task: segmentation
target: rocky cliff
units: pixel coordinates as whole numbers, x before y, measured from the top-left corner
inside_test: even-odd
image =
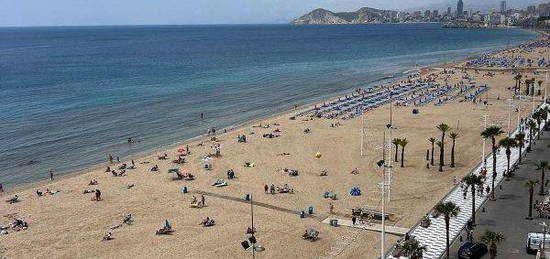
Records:
[[[373,9],[373,8],[364,7],[354,12],[344,12],[336,13],[323,9],[316,9],[292,21],[291,24],[359,24],[382,23],[397,22],[397,11]]]

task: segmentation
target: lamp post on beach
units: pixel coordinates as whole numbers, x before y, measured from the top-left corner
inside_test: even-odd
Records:
[[[364,112],[362,108],[361,106],[361,109],[361,141],[360,154],[362,158],[364,155],[364,122]]]
[[[482,158],[483,166],[486,167],[485,150],[486,143],[486,139],[484,138],[482,138]],[[485,114],[483,115],[484,121],[484,128],[482,129],[486,129],[487,127],[487,114]]]
[[[512,123],[512,99],[508,99],[508,135],[509,137],[511,133],[510,131],[510,127]]]
[[[390,86],[388,86],[388,93],[390,105],[389,124],[387,125],[386,126],[389,131],[389,138],[387,142],[389,152],[387,157],[389,158],[391,157],[393,145],[391,145],[391,142],[393,138],[393,98]],[[390,202],[391,198],[391,192],[393,163],[393,159],[389,159],[389,165],[386,166],[386,176],[388,179],[388,199]]]
[[[251,220],[251,227],[247,230],[247,234],[251,234],[250,235],[247,240],[241,242],[241,244],[245,250],[251,249],[252,251],[252,258],[254,259],[255,257],[255,253],[256,251],[260,252],[263,251],[263,247],[257,245],[257,241],[255,235],[254,218],[253,207],[253,203],[252,194],[248,194],[248,198],[250,202]]]

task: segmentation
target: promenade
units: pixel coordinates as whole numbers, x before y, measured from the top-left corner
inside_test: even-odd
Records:
[[[440,258],[444,255],[446,248],[445,224],[444,217],[437,217],[429,216],[431,220],[431,225],[427,228],[422,227],[418,224],[410,230],[410,235],[418,240],[420,244],[426,246],[426,250],[423,254],[423,258],[430,259]],[[465,198],[463,192],[459,185],[457,186],[441,201],[446,202],[450,201],[455,203],[461,210],[457,217],[450,218],[450,228],[449,230],[450,240],[457,238],[469,219],[471,218],[472,212],[472,199],[470,190]],[[500,148],[497,152],[497,176],[495,180],[495,186],[498,186],[504,179],[502,172],[506,171],[507,163],[506,155],[504,149]],[[482,196],[476,194],[475,201],[475,210],[478,211],[488,199],[490,195],[486,194]],[[487,156],[486,163],[487,175],[491,176],[493,172],[492,163],[492,157],[491,153]],[[510,164],[513,165],[519,158],[519,150],[516,148],[511,151]],[[484,164],[480,164],[471,171],[478,176]],[[520,132],[519,127],[510,135],[513,137]],[[491,180],[485,181],[484,188],[491,185]],[[528,130],[524,126],[524,134],[529,135]],[[529,145],[527,139],[524,150]]]

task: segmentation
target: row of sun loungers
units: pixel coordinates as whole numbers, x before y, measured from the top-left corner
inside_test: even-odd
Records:
[[[298,116],[312,116],[326,118],[335,118],[350,119],[360,114],[364,111],[372,109],[384,104],[390,100],[390,96],[389,91],[385,90],[375,92],[364,95],[353,95],[349,97],[340,99],[336,101],[308,110],[297,115]],[[407,84],[401,85],[391,90],[391,96],[394,98],[400,98],[400,97],[415,91],[426,89],[433,86],[432,84],[424,83],[420,83],[418,84]]]

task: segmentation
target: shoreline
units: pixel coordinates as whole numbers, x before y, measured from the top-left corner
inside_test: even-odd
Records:
[[[226,127],[230,131],[217,130],[216,140],[202,136],[153,149],[112,164],[97,155],[97,170],[78,171],[51,181],[44,181],[21,186],[16,194],[20,202],[0,204],[5,218],[0,224],[8,224],[18,218],[30,224],[25,231],[8,230],[8,235],[3,235],[0,247],[6,257],[21,258],[52,257],[61,258],[166,257],[205,258],[222,256],[238,258],[250,256],[239,243],[250,223],[250,206],[245,197],[254,197],[254,225],[258,227],[257,240],[266,249],[261,256],[266,258],[287,257],[314,258],[337,255],[342,258],[372,257],[398,240],[398,236],[386,236],[384,247],[380,247],[380,233],[345,227],[336,228],[320,221],[332,215],[348,219],[356,208],[380,211],[380,191],[378,183],[386,175],[376,163],[382,156],[388,114],[393,106],[393,131],[389,137],[403,140],[409,144],[396,164],[385,209],[393,217],[387,224],[400,230],[409,229],[455,187],[457,180],[470,173],[483,154],[479,134],[484,128],[484,117],[488,115],[488,124],[510,129],[531,110],[532,102],[519,102],[511,124],[506,112],[511,110],[507,100],[513,96],[514,73],[489,73],[449,67],[471,63],[446,59],[423,67],[409,75],[395,73],[395,78],[364,92],[340,91],[329,91],[336,97],[307,100],[335,100],[342,92],[349,97],[325,104],[318,109],[299,115],[299,111],[313,108],[311,101],[292,110],[293,104],[284,104],[275,108],[282,111]],[[435,127],[440,123],[446,124],[460,137],[457,143],[456,162],[449,165],[449,153],[444,153],[445,163],[430,166],[426,154],[430,147],[429,137],[438,138],[442,133]],[[516,55],[537,60],[541,53],[550,54],[550,39],[544,39],[495,56],[515,60]],[[176,149],[190,142],[190,152],[183,164],[173,164],[179,154]],[[161,237],[154,233],[168,219],[176,232],[172,235]],[[303,231],[311,228],[321,233],[318,241],[310,243],[302,239]],[[136,167],[122,175],[117,175],[119,166],[135,156]],[[122,218],[130,213],[135,220],[133,225],[118,227]],[[193,180],[172,175],[172,168],[193,174]],[[216,221],[216,226],[206,228],[197,225],[207,217]],[[207,196],[201,207],[192,206],[196,198],[204,199],[201,195]],[[112,231],[113,241],[101,242],[102,236]],[[101,202],[94,201],[93,189],[101,192]],[[491,50],[481,49],[473,54],[478,58]],[[545,79],[533,70],[526,77]],[[390,105],[389,90],[394,93],[395,106]],[[41,185],[46,195],[29,188]],[[300,216],[300,211],[314,210],[313,215]],[[203,156],[212,156],[211,163],[204,163]],[[246,142],[237,141],[238,135],[246,135]],[[164,150],[169,159],[157,159]],[[107,163],[115,172],[109,173],[104,170]],[[446,147],[455,143],[446,138]],[[360,196],[351,192],[358,188]]]
[[[249,127],[261,121],[269,120],[285,115],[289,115],[310,109],[316,105],[320,105],[323,102],[329,102],[341,98],[350,93],[353,89],[344,89],[342,93],[326,96],[321,96],[317,97],[318,101],[311,102],[299,105],[294,108],[284,110],[264,116],[262,116],[229,126],[224,128],[216,129],[217,132],[216,137],[222,137],[233,132]],[[388,78],[387,75],[382,75],[379,79],[366,83],[367,86],[358,86],[355,88],[362,88],[377,87],[374,84],[382,85],[387,84],[393,84],[407,77],[407,75],[417,73],[423,75],[436,68],[458,68],[458,65],[476,56],[467,56],[462,59],[447,61],[419,67],[414,67],[402,72],[397,73]],[[4,184],[4,191],[0,196],[8,195],[25,190],[37,188],[81,175],[90,173],[101,169],[108,165],[107,161],[93,165],[87,166],[86,168],[60,174],[55,176],[53,181],[46,179],[28,183],[21,183],[7,189]],[[197,136],[181,140],[181,141],[152,149],[143,151],[127,157],[121,157],[121,163],[127,162],[131,160],[139,160],[159,153],[163,153],[182,145],[196,146],[198,143],[205,142],[210,140],[208,134],[202,134]],[[538,35],[536,39],[526,41],[519,44],[496,49],[482,54],[492,55],[516,48],[520,45],[533,41],[539,40],[543,37],[548,36],[549,33],[539,30],[523,29],[532,32]],[[528,70],[533,68],[512,68],[508,69],[504,69],[501,71],[516,70]],[[474,68],[481,71],[490,70],[486,68]],[[394,75],[399,74],[399,76]]]

